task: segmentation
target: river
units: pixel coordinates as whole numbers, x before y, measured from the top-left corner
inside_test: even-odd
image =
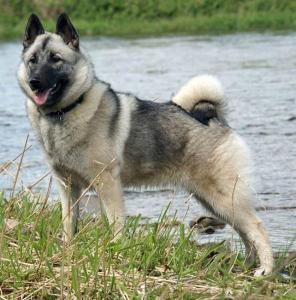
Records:
[[[166,101],[191,77],[198,74],[212,74],[218,77],[224,86],[228,103],[228,119],[230,124],[247,142],[253,154],[255,170],[255,180],[254,189],[256,193],[255,206],[268,229],[274,249],[282,250],[288,247],[295,250],[296,226],[296,107],[296,33],[285,34],[241,34],[217,36],[166,37],[128,40],[124,39],[108,38],[82,39],[81,43],[89,52],[93,60],[99,78],[112,84],[114,89],[131,92],[144,99],[152,99],[156,101]],[[16,74],[21,52],[21,42],[0,43],[0,165],[6,161],[15,158],[22,150],[27,134],[30,133],[29,144],[33,146],[26,152],[17,187],[27,186],[35,181],[48,171],[42,152],[36,140],[26,117],[24,97],[18,86]],[[194,218],[207,214],[196,202],[183,193],[169,190],[153,191],[125,191],[125,201],[128,215],[140,214],[153,220],[157,219],[161,210],[171,203],[169,214],[173,215],[177,209],[177,218],[185,223]],[[231,240],[233,231],[228,227],[210,236],[198,236],[200,242]],[[12,175],[16,173],[14,166],[0,175],[0,189],[9,193],[13,185]],[[45,194],[49,178],[47,177],[34,189]],[[53,187],[52,198],[57,199],[55,187]]]

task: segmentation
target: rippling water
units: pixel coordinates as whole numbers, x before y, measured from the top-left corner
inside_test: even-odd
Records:
[[[224,85],[229,105],[229,122],[243,137],[249,145],[253,153],[255,169],[255,183],[254,188],[257,193],[255,206],[260,208],[259,214],[267,225],[274,248],[282,249],[292,243],[296,236],[296,67],[296,34],[275,35],[271,34],[242,34],[214,37],[170,37],[129,40],[105,38],[88,39],[81,42],[90,53],[95,65],[98,77],[111,83],[114,89],[132,92],[145,99],[152,99],[158,101],[166,101],[191,77],[198,74],[207,73],[217,75]],[[18,86],[15,75],[21,52],[20,42],[0,43],[0,142],[0,164],[17,156],[21,150],[29,131],[32,148],[26,152],[21,177],[17,186],[32,184],[48,170],[44,157],[31,131],[25,112],[24,98]],[[155,191],[133,192],[129,191],[124,194],[129,215],[141,214],[152,219],[157,218],[161,210],[171,202],[170,214],[178,209],[178,219],[187,221],[205,213],[198,204],[183,193],[171,191]],[[0,179],[0,189],[8,192],[12,185],[12,175],[15,171],[12,167]],[[233,232],[228,228],[210,237],[200,237],[201,241],[229,239]],[[48,182],[47,178],[37,186],[44,192]],[[53,188],[53,198],[57,198]],[[296,249],[295,242],[292,248]]]

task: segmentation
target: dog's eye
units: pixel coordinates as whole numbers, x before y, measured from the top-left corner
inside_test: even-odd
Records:
[[[28,62],[32,64],[38,63],[37,62],[37,57],[35,54],[31,56]]]
[[[55,63],[62,61],[62,59],[60,55],[59,54],[55,54],[53,52],[50,56],[50,59]]]

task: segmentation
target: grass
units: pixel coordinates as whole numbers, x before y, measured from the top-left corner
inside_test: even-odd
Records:
[[[126,223],[121,235],[114,239],[112,228],[104,218],[96,219],[86,218],[81,221],[79,232],[70,244],[65,244],[62,239],[61,214],[60,204],[47,204],[47,197],[43,198],[36,194],[22,192],[7,200],[2,193],[0,198],[0,297],[4,299],[54,299],[58,297],[83,299],[237,299],[296,299],[295,275],[296,259],[285,263],[282,256],[277,259],[277,270],[282,269],[289,275],[286,279],[278,273],[257,279],[252,277],[252,269],[245,268],[244,257],[241,253],[232,253],[223,243],[204,246],[199,246],[192,238],[193,231],[186,231],[184,226],[168,219],[165,212],[160,216],[158,222],[142,224],[140,216],[129,218]]]
[[[6,1],[0,0],[0,39],[21,38],[29,15],[33,12],[37,13],[46,25],[47,30],[54,30],[57,17],[61,12],[66,11],[70,16],[82,36],[95,36],[99,35],[110,36],[132,37],[171,34],[217,34],[250,31],[261,31],[296,30],[296,0],[250,0],[246,1],[236,0],[189,0],[185,1],[175,0],[149,0],[145,1],[137,0],[96,0],[92,1],[82,0],[78,1],[66,0],[62,1],[54,0],[29,0],[20,1],[16,0]]]
[[[275,12],[273,13],[253,13],[240,16],[235,14],[218,14],[214,16],[187,17],[181,16],[170,19],[162,18],[153,20],[120,18],[110,19],[94,19],[96,20],[72,19],[81,36],[113,36],[133,38],[134,37],[157,36],[172,34],[183,35],[192,34],[220,34],[241,32],[286,31],[296,31],[296,22],[295,13],[291,12]],[[26,22],[26,18],[8,27],[7,24],[0,21],[0,39],[5,40],[16,38],[20,39],[23,35]],[[55,23],[51,21],[44,21],[45,27],[48,31],[54,31]]]

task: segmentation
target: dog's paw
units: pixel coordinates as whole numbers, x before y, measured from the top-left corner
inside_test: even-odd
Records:
[[[268,266],[262,266],[260,267],[256,269],[255,268],[254,277],[260,277],[262,276],[271,274],[272,270],[272,268]]]

